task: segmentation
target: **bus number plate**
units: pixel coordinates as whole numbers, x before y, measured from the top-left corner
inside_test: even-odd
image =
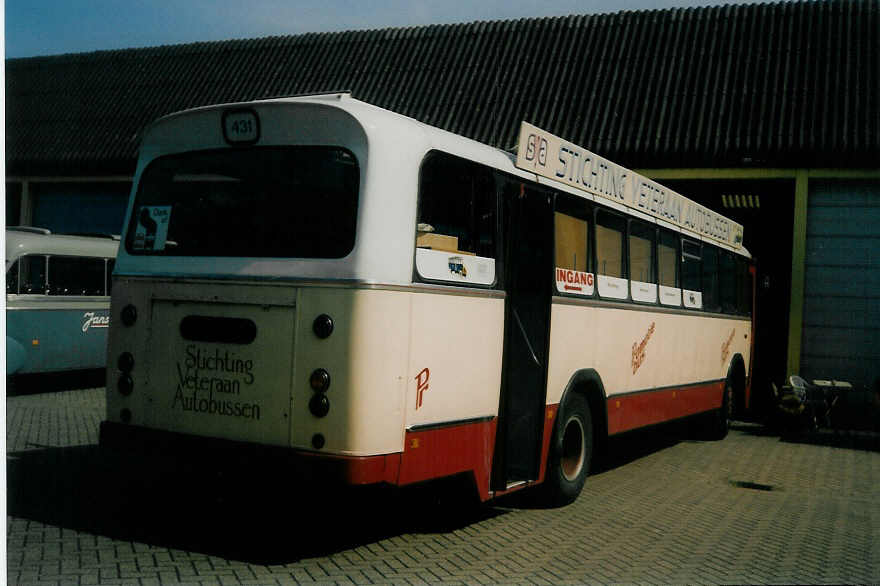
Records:
[[[227,111],[223,116],[223,131],[225,140],[231,144],[253,144],[259,139],[260,133],[259,119],[253,110],[235,110]]]

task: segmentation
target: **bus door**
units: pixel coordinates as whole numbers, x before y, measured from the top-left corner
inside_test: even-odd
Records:
[[[512,183],[505,188],[502,198],[502,228],[503,232],[506,300],[499,422],[496,440],[495,460],[493,464],[493,490],[503,490],[515,482],[538,479],[545,404],[551,291],[549,278],[553,256],[552,217],[549,193]]]

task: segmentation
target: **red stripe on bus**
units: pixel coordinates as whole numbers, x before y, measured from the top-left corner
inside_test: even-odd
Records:
[[[465,472],[473,472],[480,498],[485,501],[492,496],[489,488],[496,433],[496,419],[484,422],[472,423],[421,431],[407,431],[405,439],[405,450],[402,456],[399,484],[403,485]],[[552,437],[558,405],[554,404],[545,406],[538,481],[542,481],[546,473],[548,451]],[[500,491],[493,496],[499,496],[513,491]]]
[[[400,465],[399,484],[404,485],[430,479],[443,477],[469,471],[473,471],[481,499],[486,500],[489,494],[489,484],[496,431],[496,419],[491,420],[437,428],[427,430],[407,431],[405,437],[405,443]]]
[[[541,456],[540,454],[541,461],[538,480],[542,482],[545,478],[550,445],[553,433],[555,423],[555,419],[558,409],[558,404],[546,405],[545,411],[543,437],[542,439]]]
[[[724,381],[710,383],[681,388],[665,389],[621,396],[612,396],[607,399],[608,427],[609,436],[615,434],[654,424],[660,423],[719,408],[721,403]]]
[[[396,484],[399,476],[401,455],[397,453],[381,455],[359,457],[330,455],[311,452],[299,453],[303,465],[322,475],[327,475],[344,484],[359,485],[382,483]]]
[[[555,425],[555,421],[559,406],[558,404],[551,404],[545,406],[544,423],[541,448],[539,473],[535,483],[519,484],[510,489],[497,491],[492,496],[497,497],[515,492],[544,481],[548,463],[550,445],[552,438]],[[481,498],[485,501],[490,495],[487,494]]]
[[[405,485],[466,472],[473,472],[480,497],[485,500],[492,496],[489,490],[497,420],[492,420],[405,432],[404,453],[365,457],[332,457],[344,482],[351,484],[368,484],[382,482]],[[615,434],[715,409],[720,406],[723,387],[723,380],[714,383],[610,397],[607,403],[609,436]],[[547,461],[558,405],[552,404],[545,407],[541,449],[541,461],[538,480],[542,482],[546,475]]]

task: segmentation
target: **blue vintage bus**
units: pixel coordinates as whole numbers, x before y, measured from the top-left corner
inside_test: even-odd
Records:
[[[6,374],[12,375],[94,369],[104,368],[106,361],[106,347],[109,322],[110,279],[118,247],[118,237],[101,237],[53,234],[47,229],[27,227],[11,227],[6,229]]]

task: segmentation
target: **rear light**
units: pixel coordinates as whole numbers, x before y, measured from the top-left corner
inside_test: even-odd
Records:
[[[133,391],[133,380],[128,374],[124,374],[119,377],[117,384],[117,387],[120,393],[124,396],[130,395]]]
[[[330,407],[330,403],[328,397],[322,393],[315,393],[309,402],[309,410],[314,416],[320,418],[324,417],[328,414]]]
[[[117,365],[120,371],[125,373],[129,373],[133,370],[134,364],[134,359],[133,355],[129,352],[123,352],[118,359]]]
[[[120,418],[123,423],[130,423],[132,419],[132,413],[129,409],[125,408],[121,410],[120,414]]]
[[[318,368],[310,375],[310,388],[317,393],[323,393],[330,387],[330,375],[324,368]]]
[[[330,407],[330,402],[325,393],[330,385],[330,375],[324,368],[318,368],[311,373],[309,383],[314,393],[309,402],[309,411],[316,417],[320,418],[324,417],[328,414]]]
[[[317,433],[312,436],[312,446],[316,449],[322,449],[325,444],[325,437],[321,433]]]
[[[313,331],[318,338],[325,339],[331,335],[334,328],[334,323],[331,317],[326,314],[321,314],[314,319],[313,326]]]
[[[137,311],[134,305],[128,304],[122,309],[121,314],[121,319],[124,325],[130,327],[136,322],[137,318]]]

